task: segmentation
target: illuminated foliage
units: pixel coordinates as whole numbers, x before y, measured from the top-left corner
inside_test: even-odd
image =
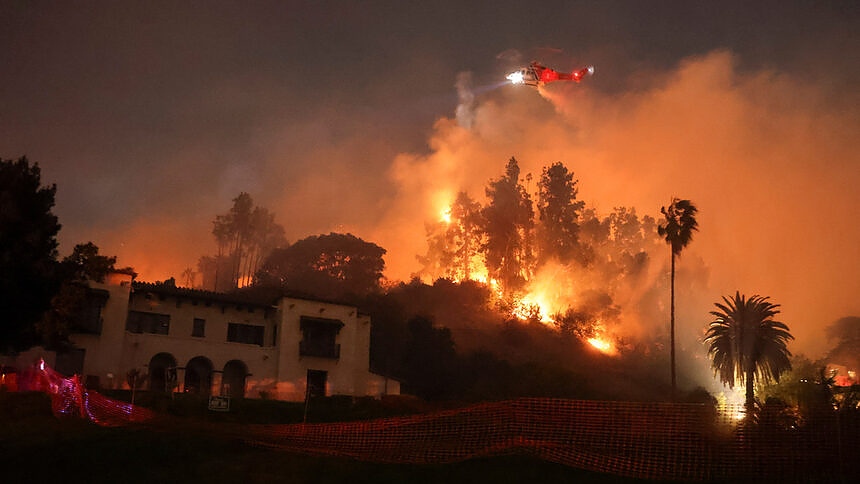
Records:
[[[472,278],[479,255],[483,238],[481,214],[481,206],[465,192],[460,192],[448,211],[446,220],[426,225],[428,246],[427,255],[417,257],[423,266],[422,273],[434,279],[441,277],[449,278],[455,280],[466,280]]]
[[[578,189],[575,185],[579,182],[573,179],[574,174],[567,169],[560,161],[544,168],[538,186],[538,210],[539,216],[538,235],[538,244],[541,262],[551,258],[556,258],[564,264],[574,259],[582,263],[586,261],[579,243],[579,216],[585,205],[583,201],[577,200]]]
[[[787,341],[794,339],[786,325],[773,319],[779,312],[779,306],[768,301],[768,298],[757,295],[747,298],[737,292],[732,298],[723,297],[723,303],[714,303],[718,309],[710,313],[714,318],[709,327],[704,338],[715,374],[725,384],[732,388],[737,384],[745,385],[745,395],[747,408],[752,410],[754,403],[754,390],[756,382],[767,383],[771,381],[779,381],[781,373],[791,369],[790,352],[787,347]]]
[[[485,262],[491,279],[498,281],[504,294],[509,294],[523,287],[534,267],[534,257],[531,242],[534,225],[534,213],[530,196],[519,180],[520,170],[516,159],[512,157],[506,166],[505,175],[497,180],[491,180],[486,190],[488,205],[483,208],[484,229],[486,236],[484,251]]]

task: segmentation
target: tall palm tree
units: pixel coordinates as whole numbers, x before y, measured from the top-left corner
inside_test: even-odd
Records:
[[[697,209],[690,200],[673,198],[669,207],[661,207],[661,212],[666,219],[658,227],[658,232],[671,247],[670,313],[670,335],[671,381],[673,398],[676,392],[675,306],[675,259],[690,242],[694,231],[698,230],[698,225],[695,217]]]
[[[794,339],[786,325],[773,319],[779,312],[779,305],[769,302],[767,297],[755,295],[747,299],[737,291],[733,298],[723,297],[724,304],[714,303],[718,310],[709,312],[715,318],[710,324],[703,341],[708,345],[708,354],[711,359],[714,372],[722,382],[732,388],[737,383],[746,385],[745,398],[748,416],[754,406],[754,385],[756,381],[766,383],[779,380],[780,374],[792,368],[789,359],[791,354],[787,347],[787,341]]]

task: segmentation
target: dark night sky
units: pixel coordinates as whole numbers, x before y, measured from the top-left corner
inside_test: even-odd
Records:
[[[480,198],[488,180],[501,174],[506,159],[515,155],[531,173],[554,161],[564,161],[576,171],[584,200],[605,212],[620,204],[655,215],[673,194],[700,202],[702,229],[690,251],[710,269],[709,302],[736,289],[773,295],[803,327],[813,328],[859,312],[860,230],[855,222],[860,178],[857,137],[860,132],[860,6],[857,2],[761,1],[506,1],[360,2],[234,1],[50,2],[7,0],[0,3],[0,156],[7,159],[25,155],[42,167],[43,182],[58,184],[56,212],[61,221],[61,256],[79,242],[92,241],[149,280],[176,276],[216,249],[209,233],[214,215],[226,212],[239,191],[248,191],[257,203],[275,211],[290,241],[321,232],[348,231],[386,247],[389,278],[403,279],[416,269],[414,255],[422,251],[423,224],[461,188]],[[562,69],[594,64],[597,74],[580,85],[549,86],[541,93],[497,84],[507,72],[535,58]],[[458,99],[457,76],[468,71],[473,102]],[[470,120],[469,130],[454,117],[459,103]]]

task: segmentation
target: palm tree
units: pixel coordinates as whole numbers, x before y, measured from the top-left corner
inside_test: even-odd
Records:
[[[737,291],[733,298],[723,297],[724,304],[714,303],[718,309],[709,313],[715,318],[710,324],[704,339],[715,375],[719,375],[720,381],[732,388],[737,383],[746,385],[745,399],[748,416],[754,406],[754,385],[756,381],[766,383],[779,380],[780,374],[791,369],[789,358],[791,354],[786,345],[788,341],[794,339],[786,325],[773,319],[779,312],[779,305],[769,302],[767,297],[755,295],[747,299]]]
[[[673,398],[676,392],[675,307],[675,259],[690,242],[694,231],[698,230],[698,225],[695,217],[697,209],[690,200],[683,200],[674,197],[668,207],[660,207],[666,221],[658,226],[658,232],[671,247],[671,270],[670,293],[670,317],[671,379]]]

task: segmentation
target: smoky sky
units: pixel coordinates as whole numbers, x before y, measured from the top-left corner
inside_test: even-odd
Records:
[[[655,216],[673,195],[692,199],[699,204],[701,229],[682,261],[707,272],[707,287],[685,310],[693,319],[721,296],[737,291],[768,294],[783,305],[785,320],[817,352],[818,329],[841,317],[859,314],[860,230],[855,222],[860,165],[855,137],[860,130],[860,9],[855,2],[635,2],[500,1],[486,2],[34,2],[13,0],[0,4],[0,157],[26,156],[42,168],[43,183],[56,183],[62,256],[76,243],[91,241],[150,281],[175,276],[215,250],[210,224],[242,190],[276,214],[290,241],[321,233],[350,232],[385,247],[389,279],[406,279],[419,268],[414,255],[423,252],[423,225],[464,189],[480,201],[488,180],[499,176],[511,155],[537,178],[541,167],[561,160],[577,174],[582,198],[604,214],[621,204]],[[550,85],[541,91],[500,85],[506,73],[534,59],[564,70],[594,64],[596,74],[579,85]]]

